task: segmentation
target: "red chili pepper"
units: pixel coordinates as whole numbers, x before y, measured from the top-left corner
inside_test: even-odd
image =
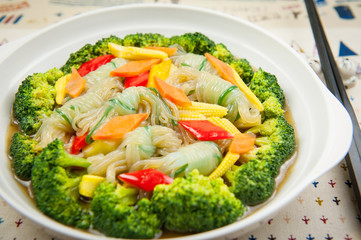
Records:
[[[78,72],[82,77],[88,74],[89,72],[94,71],[100,67],[101,66],[109,62],[116,57],[113,57],[115,56],[108,54],[110,55],[103,55],[95,58],[89,61],[84,63],[79,67]]]
[[[144,190],[147,191],[153,191],[156,185],[161,184],[171,184],[173,181],[173,179],[167,175],[155,169],[151,168],[150,169],[146,169],[129,173],[120,174],[118,177],[121,180],[129,184]]]
[[[205,141],[209,141],[223,139],[233,138],[233,135],[227,131],[220,127],[214,124],[207,120],[186,120],[177,122],[180,124],[187,130],[195,136],[198,140]]]
[[[126,88],[130,87],[147,86],[148,81],[149,77],[149,72],[144,72],[144,73],[137,75],[139,76],[129,77],[125,77],[124,83],[124,87]]]
[[[87,133],[81,136],[75,136],[73,142],[71,149],[71,154],[78,154],[81,150],[83,148],[89,144],[86,142],[86,138],[88,133]]]

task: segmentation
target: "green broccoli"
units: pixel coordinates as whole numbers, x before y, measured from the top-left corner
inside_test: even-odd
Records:
[[[12,159],[12,166],[17,177],[22,180],[30,180],[31,176],[31,172],[35,156],[37,156],[40,150],[37,147],[38,143],[27,135],[16,132],[13,136],[11,140],[10,146],[9,153]]]
[[[284,109],[285,99],[283,91],[279,85],[276,76],[267,72],[264,71],[260,68],[254,75],[250,82],[249,87],[260,100],[262,102],[263,102],[268,98],[271,96],[276,97]]]
[[[224,44],[220,43],[216,43],[214,47],[210,53],[211,54],[218,59],[224,62],[229,63],[233,61],[234,60],[234,56],[232,54],[227,48]]]
[[[247,133],[253,133],[257,135],[256,144],[259,147],[249,153],[247,158],[251,159],[253,158],[266,161],[270,165],[269,167],[273,177],[278,175],[280,166],[289,158],[294,151],[296,146],[295,139],[295,133],[293,127],[287,121],[284,116],[279,116],[281,117],[266,119],[262,124],[247,130]]]
[[[236,59],[230,62],[230,66],[233,67],[240,76],[245,83],[248,84],[249,84],[254,75],[254,72],[252,67],[247,59],[242,58],[240,59]]]
[[[92,227],[110,237],[133,238],[154,238],[156,234],[160,233],[161,221],[153,211],[152,206],[149,200],[145,198],[139,201],[135,207],[136,201],[137,203],[138,190],[134,188],[127,188],[119,184],[115,185],[107,181],[104,181],[99,184],[94,193],[94,197],[91,204],[91,208],[93,215]]]
[[[245,132],[256,134],[256,148],[245,154],[242,157],[243,165],[235,167],[226,174],[226,177],[231,184],[231,190],[245,205],[255,205],[266,201],[273,193],[275,184],[274,179],[278,174],[281,166],[291,155],[294,151],[296,146],[294,129],[287,121],[283,115],[278,117],[267,119],[262,124],[252,128]]]
[[[111,35],[111,36],[102,39],[98,41],[93,45],[88,43],[81,48],[77,51],[71,54],[69,58],[65,64],[60,68],[65,74],[71,73],[72,71],[72,67],[75,67],[77,69],[84,63],[93,59],[96,57],[107,54],[110,54],[108,47],[108,43],[110,42],[118,44],[122,44],[123,43],[122,39],[119,38],[115,36]]]
[[[259,204],[267,200],[273,193],[275,189],[275,181],[269,168],[269,164],[265,161],[253,159],[247,163],[240,166],[235,166],[228,172],[227,172],[226,176],[231,183],[232,184],[230,189],[235,195],[239,199],[245,204],[250,206]]]
[[[198,32],[194,32],[196,33],[186,33],[182,35],[178,36],[172,36],[170,39],[170,45],[174,45],[176,44],[181,46],[185,51],[189,53],[193,53],[202,55],[205,53],[211,53],[215,47],[215,43],[206,36]]]
[[[165,228],[172,231],[181,232],[201,232],[224,226],[233,222],[243,215],[246,208],[230,191],[221,178],[210,180],[206,177],[199,174],[198,170],[193,170],[186,178],[182,177],[176,178],[171,185],[157,185],[154,190],[151,200],[156,211],[164,222]]]
[[[278,99],[273,96],[268,97],[263,103],[264,108],[263,117],[264,121],[266,119],[278,117],[283,116],[285,112],[281,104],[278,100]]]
[[[55,68],[50,70],[45,73],[36,73],[27,77],[18,88],[13,105],[13,114],[15,119],[19,125],[20,129],[25,133],[29,135],[35,134],[40,127],[42,123],[42,119],[44,116],[48,116],[52,113],[55,106],[55,97],[56,93],[54,85],[57,80],[58,79],[63,76],[63,72]]]
[[[113,43],[121,45],[123,45],[123,40],[116,36],[112,35],[106,38],[103,38],[95,43],[93,47],[93,56],[90,60],[96,57],[103,55],[110,54],[109,48],[108,47],[108,43]]]
[[[166,37],[160,34],[156,33],[144,33],[146,34],[141,33],[137,33],[135,34],[130,34],[124,37],[123,44],[125,46],[145,47],[149,46],[162,47],[167,47],[169,44],[169,39]]]
[[[73,226],[79,228],[86,229],[90,226],[91,218],[89,212],[79,201],[79,191],[78,187],[82,177],[82,175],[86,173],[86,168],[91,164],[85,160],[85,159],[73,156],[66,152],[63,147],[63,142],[57,139],[46,146],[34,160],[34,164],[32,170],[32,186],[34,198],[37,206],[43,213],[66,225]]]

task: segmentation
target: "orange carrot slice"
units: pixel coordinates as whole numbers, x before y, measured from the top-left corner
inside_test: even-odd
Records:
[[[236,134],[235,134],[229,147],[229,152],[233,153],[237,153],[240,154],[245,153],[255,148],[254,147],[254,146],[256,138],[255,135],[250,134],[246,134],[238,133]]]
[[[152,66],[161,62],[161,59],[144,59],[146,60],[131,61],[114,70],[110,72],[110,76],[129,77],[131,77],[139,75],[150,70]]]
[[[192,105],[192,103],[185,93],[180,89],[169,84],[159,78],[160,77],[155,76],[154,79],[155,85],[162,97],[169,99],[171,101],[177,105],[184,106],[188,106]]]
[[[133,114],[121,116],[117,116],[113,118],[107,123],[97,132],[91,137],[95,140],[110,139],[118,139],[122,138],[124,134],[133,130],[139,126],[141,122],[145,120],[148,116],[150,114],[146,113],[142,113],[140,114]]]
[[[145,48],[148,49],[156,50],[160,51],[165,52],[168,56],[169,57],[175,54],[177,50],[177,48],[173,47],[155,47],[149,46]]]
[[[83,91],[85,87],[86,81],[86,79],[80,76],[80,75],[77,70],[73,67],[72,69],[72,73],[69,80],[66,85],[65,88],[66,92],[73,98],[74,98],[80,95]]]
[[[228,81],[234,85],[237,85],[235,80],[234,75],[232,68],[232,67],[220,60],[208,53],[205,53],[205,56],[212,66],[217,69],[218,73],[219,72],[223,79],[227,80]]]

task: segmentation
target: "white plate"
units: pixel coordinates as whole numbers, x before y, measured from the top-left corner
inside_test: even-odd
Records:
[[[251,64],[276,75],[284,91],[294,119],[299,141],[298,158],[286,180],[278,190],[273,199],[249,216],[233,224],[207,232],[184,237],[178,239],[228,239],[237,237],[255,228],[266,219],[292,200],[311,182],[337,164],[345,155],[350,145],[352,134],[352,124],[346,111],[326,88],[308,65],[291,48],[262,29],[240,19],[209,10],[178,5],[140,4],[142,5],[129,5],[103,9],[80,15],[47,28],[23,41],[10,45],[6,50],[7,57],[0,59],[1,106],[0,111],[1,137],[0,150],[2,154],[0,161],[0,195],[11,205],[25,216],[54,231],[80,239],[103,239],[103,238],[62,225],[43,215],[14,180],[7,154],[6,132],[9,123],[12,103],[19,84],[29,74],[46,71],[51,68],[63,66],[70,54],[87,43],[92,43],[111,34],[123,37],[128,34],[140,32],[160,33],[167,36],[178,35],[187,32],[201,32],[216,42],[223,42],[235,56],[249,59]]]

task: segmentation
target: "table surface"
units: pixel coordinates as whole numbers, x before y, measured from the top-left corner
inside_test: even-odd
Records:
[[[303,0],[173,0],[69,0],[0,0],[0,46],[32,33],[51,24],[83,12],[114,5],[134,3],[168,3],[189,5],[209,8],[229,14],[252,22],[264,28],[297,49],[302,49],[301,54],[308,59],[313,59],[317,61],[318,57]],[[357,206],[346,164],[344,160],[327,173],[315,180],[286,207],[281,211],[269,218],[265,224],[259,228],[238,238],[240,240],[297,240],[301,239],[312,240],[324,239],[329,240],[361,240],[361,215]],[[361,64],[361,0],[316,0],[317,7],[324,25],[333,53],[338,60],[346,58],[357,64]],[[0,240],[10,239],[23,240],[64,239],[53,233],[47,231],[41,226],[33,222],[20,214],[0,198]],[[355,73],[356,84],[347,89],[347,91],[359,120],[361,112],[361,86],[360,79],[361,69],[359,65]]]

